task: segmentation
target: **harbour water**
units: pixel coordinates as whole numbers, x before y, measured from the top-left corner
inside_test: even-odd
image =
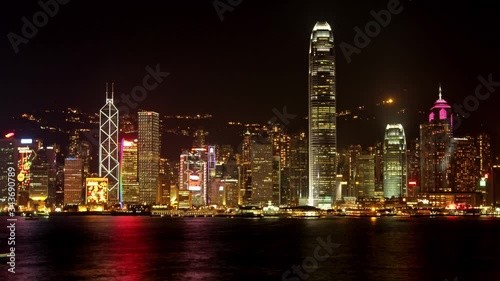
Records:
[[[201,280],[227,281],[240,280],[346,280],[366,281],[373,280],[388,281],[395,280],[408,281],[439,280],[500,280],[500,219],[489,217],[437,217],[433,218],[393,217],[349,217],[305,219],[273,218],[171,218],[128,216],[45,217],[38,220],[18,220],[16,227],[16,274],[9,273],[6,263],[0,265],[0,280],[172,280],[176,281]],[[6,217],[2,217],[0,225],[5,230]],[[7,242],[2,239],[2,250]]]

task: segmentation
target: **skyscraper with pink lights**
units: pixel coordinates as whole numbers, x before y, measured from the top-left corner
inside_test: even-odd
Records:
[[[453,123],[452,110],[450,105],[442,98],[442,91],[440,85],[439,90],[439,97],[434,104],[429,115],[429,120],[427,123],[420,125],[420,139],[421,155],[420,159],[421,173],[420,192],[424,193],[441,192],[451,192],[450,180],[448,176],[450,169],[450,162],[452,154],[452,144],[451,146]]]

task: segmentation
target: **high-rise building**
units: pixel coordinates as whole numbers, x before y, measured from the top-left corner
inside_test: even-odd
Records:
[[[156,198],[159,181],[160,148],[160,138],[159,115],[157,112],[147,111],[138,111],[138,166],[139,188],[139,200],[141,204],[153,204],[157,202],[159,198]]]
[[[46,206],[52,208],[57,205],[56,191],[57,193],[57,175],[58,169],[57,156],[60,151],[60,147],[56,144],[45,147],[45,161],[49,164],[47,165],[48,171],[48,194],[46,202]]]
[[[336,183],[336,162],[337,152],[336,147],[337,143],[336,138],[336,84],[334,40],[332,30],[330,26],[327,22],[317,22],[313,29],[310,42],[309,59],[309,148],[309,205],[329,209],[335,200],[334,192]]]
[[[252,175],[251,170],[252,172],[251,166],[252,144],[253,142],[251,133],[248,131],[243,134],[243,141],[241,147],[241,157],[239,163],[241,170],[239,184],[240,182],[240,191],[243,205],[251,204],[252,200]]]
[[[129,140],[123,139],[121,145],[120,175],[121,179],[122,199],[123,204],[139,204],[139,191],[138,168],[138,149],[137,140]]]
[[[487,191],[488,196],[486,201],[487,205],[492,206],[496,208],[500,207],[500,165],[494,164],[493,166],[492,164],[491,175],[488,181],[487,187],[488,193]]]
[[[404,197],[408,196],[407,191],[407,150],[405,133],[402,124],[388,124],[386,128],[384,142],[384,180],[383,184],[384,188],[384,197],[388,198],[395,197]]]
[[[480,176],[484,176],[486,174],[491,172],[492,164],[493,159],[491,149],[491,139],[490,135],[485,133],[482,133],[477,136],[476,140],[477,150],[477,157],[479,161],[479,170]]]
[[[164,158],[160,158],[159,178],[159,182],[157,198],[159,198],[159,201],[157,203],[164,205],[170,205],[170,199],[171,177],[171,166],[168,160]]]
[[[383,175],[384,165],[383,157],[384,152],[383,147],[383,142],[377,142],[374,148],[375,149],[374,153],[375,169],[375,196],[382,197],[383,197],[383,183],[384,173]]]
[[[289,135],[283,130],[282,126],[275,124],[271,124],[271,128],[269,134],[273,144],[273,153],[274,157],[273,164],[273,202],[276,202],[281,205],[288,205],[290,196],[289,187],[289,181],[290,153],[290,143],[291,139]]]
[[[64,165],[64,205],[78,205],[83,203],[84,186],[83,171],[83,160],[79,158],[73,157],[66,157]]]
[[[49,193],[49,173],[51,169],[49,167],[49,161],[47,158],[47,151],[44,147],[36,152],[36,156],[33,161],[31,165],[31,173],[29,193],[29,197],[33,205],[37,205],[45,208],[45,201],[48,197]]]
[[[456,137],[452,139],[452,150],[453,152],[450,163],[450,170],[451,172],[449,176],[450,180],[450,186],[453,192],[474,192],[479,181],[479,174],[476,162],[476,148],[474,138],[469,136],[470,137],[456,138]]]
[[[357,191],[356,197],[372,198],[375,196],[375,156],[374,151],[363,151],[357,158],[357,171],[356,175]]]
[[[421,178],[420,173],[421,173],[420,168],[420,140],[417,138],[411,141],[408,147],[408,196],[412,197],[416,196],[419,191],[420,181]]]
[[[290,147],[290,191],[290,205],[294,206],[305,205],[309,199],[308,176],[308,141],[305,131],[292,136]]]
[[[279,203],[274,201],[273,192],[274,188],[273,183],[273,162],[274,162],[272,141],[260,140],[252,143],[251,167],[252,173],[252,204],[258,206],[267,206],[268,202],[277,204]]]
[[[357,181],[358,167],[358,159],[362,152],[362,148],[361,145],[351,145],[348,146],[344,162],[345,167],[343,176],[342,178],[347,181],[347,185],[344,189],[344,196],[353,197],[357,197],[359,194],[359,182]]]
[[[119,181],[120,177],[119,174],[120,170],[119,163],[119,112],[114,103],[114,82],[112,86],[111,96],[108,95],[108,86],[106,85],[106,104],[101,108],[99,116],[99,123],[100,127],[99,134],[99,177],[103,177],[108,179],[108,199],[110,203],[122,203],[122,196]]]
[[[237,163],[233,153],[231,151],[225,158],[222,167],[222,178],[221,182],[224,186],[225,198],[225,203],[227,207],[236,207],[242,204],[242,198],[241,198],[239,177],[240,177],[240,167]]]
[[[208,174],[206,152],[206,148],[194,148],[190,150],[184,150],[180,156],[179,179],[179,191],[189,191],[191,194],[192,205],[197,207],[207,205],[208,187]]]
[[[16,185],[18,172],[17,166],[19,154],[17,148],[19,144],[19,140],[14,139],[12,133],[10,136],[0,140],[0,209],[8,205],[8,187],[11,186],[15,189],[17,189]],[[9,176],[9,168],[13,168],[15,175],[12,177]],[[9,179],[10,179],[12,183],[12,179],[16,180],[13,183],[9,184]]]
[[[17,167],[18,173],[17,177],[18,183],[17,202],[18,206],[28,207],[29,199],[29,195],[31,187],[31,182],[33,174],[32,171],[32,165],[37,155],[36,152],[44,146],[41,140],[25,139],[21,139],[18,148],[18,158]]]
[[[439,96],[431,110],[429,117],[429,122],[420,125],[420,147],[421,151],[420,162],[421,173],[420,190],[422,193],[443,192],[451,192],[450,182],[448,176],[452,151],[451,139],[452,137],[452,109],[442,97],[441,85],[439,88]]]

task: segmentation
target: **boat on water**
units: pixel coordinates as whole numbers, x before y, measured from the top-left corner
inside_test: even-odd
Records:
[[[24,214],[25,220],[39,220],[39,216],[35,213],[26,213]]]

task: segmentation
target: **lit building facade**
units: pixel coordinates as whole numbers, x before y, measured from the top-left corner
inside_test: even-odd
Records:
[[[289,186],[290,184],[290,205],[292,206],[305,205],[309,197],[308,178],[308,139],[305,131],[292,136],[290,147],[290,174]]]
[[[32,163],[31,172],[31,180],[29,192],[29,197],[32,204],[41,207],[46,207],[46,202],[52,189],[55,189],[56,157],[56,153],[53,146],[48,146],[40,149],[36,152],[36,156]]]
[[[139,191],[138,168],[138,149],[137,140],[132,140],[122,139],[121,145],[120,166],[121,187],[122,191],[122,200],[124,204],[139,204]]]
[[[160,148],[160,130],[159,115],[157,112],[147,111],[138,111],[138,167],[139,189],[139,200],[141,204],[155,204],[158,200],[157,195],[157,191],[159,183]]]
[[[373,152],[367,151],[360,154],[357,159],[357,171],[356,175],[357,191],[357,198],[373,198],[375,195],[375,156]]]
[[[274,187],[273,182],[273,164],[274,160],[273,153],[273,147],[271,142],[261,141],[254,141],[252,145],[251,168],[252,172],[252,205],[261,206],[267,206],[268,202],[271,202],[277,204],[274,199],[273,194]]]
[[[184,150],[180,156],[179,185],[179,191],[189,191],[191,194],[192,205],[197,207],[207,205],[208,187],[208,173],[206,153],[206,148],[194,148],[190,150]]]
[[[420,147],[421,151],[420,162],[421,175],[420,188],[421,193],[444,192],[451,192],[450,182],[448,176],[452,151],[451,139],[452,137],[452,112],[451,108],[443,98],[442,99],[441,86],[439,89],[439,96],[431,110],[429,117],[429,122],[420,125]]]
[[[469,136],[470,137],[456,138],[452,138],[452,150],[453,152],[450,164],[450,170],[451,172],[449,176],[450,180],[450,185],[453,192],[474,192],[479,181],[479,173],[476,160],[476,148],[474,138]]]
[[[19,155],[17,151],[17,147],[19,146],[19,140],[14,139],[12,133],[12,137],[6,138],[0,140],[0,208],[6,207],[8,204],[8,195],[9,179],[8,172],[8,168],[12,167],[15,171],[14,180],[18,174],[17,164]],[[14,186],[16,190],[16,185],[17,179]]]
[[[383,184],[384,190],[384,197],[388,198],[395,197],[404,197],[408,196],[407,191],[407,150],[405,133],[402,124],[388,124],[386,128],[384,142],[384,180]]]
[[[83,169],[83,160],[80,158],[73,157],[65,158],[64,169],[64,205],[79,205],[83,203],[83,192],[84,188]]]
[[[160,158],[159,181],[158,191],[157,198],[160,198],[159,199],[158,203],[164,205],[170,205],[170,201],[171,175],[171,166],[168,160],[164,158]]]
[[[420,172],[421,174],[420,165],[420,140],[417,138],[411,141],[408,147],[408,196],[412,197],[416,196],[419,192],[420,181],[421,179]]]
[[[108,200],[108,178],[86,178],[85,181],[86,190],[85,197],[85,204],[94,205],[107,204]]]
[[[334,191],[336,183],[336,159],[337,155],[336,124],[336,84],[334,40],[332,30],[330,26],[327,22],[317,22],[313,29],[310,42],[309,59],[309,143],[309,200],[308,204],[312,206],[329,209],[335,200]]]
[[[492,153],[491,148],[491,135],[484,133],[482,133],[477,136],[476,140],[477,152],[477,156],[479,163],[479,172],[481,176],[491,172],[493,161]]]
[[[241,157],[239,163],[241,172],[240,177],[240,191],[242,200],[242,204],[246,205],[251,204],[252,198],[252,174],[251,163],[252,147],[252,142],[253,142],[251,133],[248,131],[243,134],[243,141],[241,147]]]
[[[27,207],[29,201],[30,195],[31,185],[33,174],[32,170],[33,162],[36,158],[37,154],[35,152],[42,148],[43,144],[40,140],[26,139],[21,139],[20,144],[17,149],[18,151],[18,157],[17,168],[18,172],[17,176],[18,186],[17,202],[18,206]]]

